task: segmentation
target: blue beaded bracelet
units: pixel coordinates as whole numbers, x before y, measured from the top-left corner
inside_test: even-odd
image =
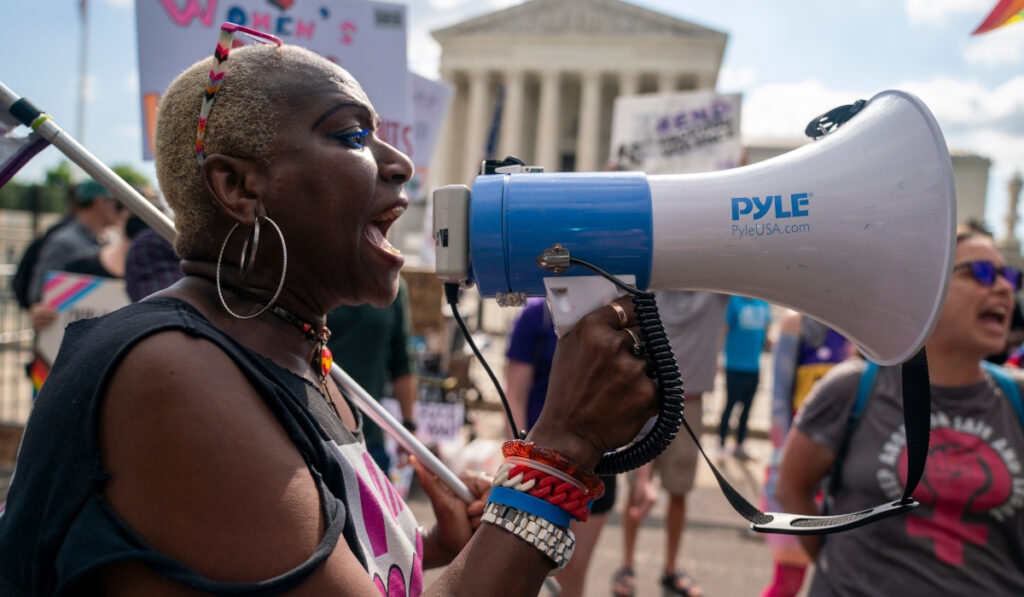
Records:
[[[489,503],[491,502],[509,506],[547,520],[558,526],[569,527],[571,518],[568,512],[557,506],[523,492],[504,487],[492,487],[490,492]]]

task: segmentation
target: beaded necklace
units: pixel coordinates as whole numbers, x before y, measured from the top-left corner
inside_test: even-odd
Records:
[[[309,358],[310,365],[317,371],[321,390],[326,400],[340,419],[340,414],[327,386],[327,379],[333,363],[333,355],[327,344],[331,336],[329,328],[325,325],[318,330],[310,323],[303,320],[292,313],[277,305],[269,307],[269,312],[283,320],[297,327],[309,340],[313,341],[314,345],[312,352]]]

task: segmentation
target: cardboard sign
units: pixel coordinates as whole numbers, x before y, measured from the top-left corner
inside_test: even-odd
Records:
[[[614,105],[610,152],[610,159],[629,170],[641,170],[649,174],[664,174],[711,171],[737,167],[742,157],[740,126],[741,95],[737,94],[716,94],[710,90],[678,93],[618,97]]]
[[[116,310],[130,303],[123,280],[63,272],[50,272],[46,277],[43,290],[43,303],[57,311],[59,320],[42,330],[37,335],[37,352],[51,365],[56,357],[67,325],[77,320],[98,317]]]
[[[406,154],[413,154],[411,143],[412,124],[410,116],[406,50],[406,9],[405,5],[364,0],[136,0],[139,76],[143,121],[144,159],[152,159],[156,109],[159,98],[176,76],[193,63],[213,54],[222,22],[231,22],[274,35],[286,43],[303,46],[342,66],[359,81],[383,121],[377,134]],[[231,77],[230,57],[225,77]],[[239,32],[235,39],[246,39]]]

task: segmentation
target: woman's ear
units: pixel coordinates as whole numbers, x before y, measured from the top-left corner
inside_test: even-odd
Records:
[[[253,225],[257,211],[261,209],[259,205],[262,176],[259,170],[252,161],[221,154],[208,155],[201,167],[201,175],[208,191],[212,197],[215,205],[221,212],[242,225],[248,227]]]

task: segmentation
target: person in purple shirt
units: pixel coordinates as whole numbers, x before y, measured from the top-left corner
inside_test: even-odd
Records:
[[[508,360],[506,367],[506,395],[517,425],[530,429],[536,422],[544,405],[552,361],[558,341],[551,315],[544,298],[530,298],[514,325],[506,352]],[[561,597],[578,597],[585,594],[585,581],[590,558],[607,517],[615,502],[616,492],[616,476],[601,477],[605,487],[605,494],[595,501],[586,522],[572,521],[571,529],[577,538],[574,556],[565,570],[557,576],[562,588]]]
[[[129,220],[129,226],[139,227],[132,238],[125,262],[125,272],[126,290],[132,302],[137,302],[149,295],[168,287],[184,276],[179,267],[179,259],[170,243],[161,237],[156,231],[149,227],[140,219]]]

